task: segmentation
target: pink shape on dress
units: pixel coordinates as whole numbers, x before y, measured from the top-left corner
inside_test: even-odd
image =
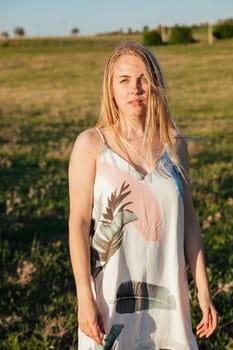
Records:
[[[138,231],[146,240],[151,241],[159,241],[160,238],[162,219],[161,209],[155,196],[145,184],[132,175],[127,171],[121,168],[116,168],[116,166],[112,164],[106,163],[98,163],[97,174],[102,176],[111,183],[114,188],[120,189],[123,182],[129,185],[129,189],[132,192],[123,200],[126,202],[133,202],[126,207],[135,213],[134,214],[138,216],[138,220],[131,223],[136,227]]]

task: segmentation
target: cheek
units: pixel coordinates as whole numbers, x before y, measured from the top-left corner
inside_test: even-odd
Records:
[[[117,97],[116,90],[114,86],[114,83],[111,88],[111,91],[112,99],[116,107],[117,107]]]
[[[121,99],[119,96],[118,92],[117,90],[113,88],[112,91],[112,99],[114,103],[117,108],[119,107],[119,103]]]
[[[113,88],[113,92],[112,96],[113,94],[113,99],[118,106],[120,104],[123,97],[123,94],[121,90],[117,88]]]

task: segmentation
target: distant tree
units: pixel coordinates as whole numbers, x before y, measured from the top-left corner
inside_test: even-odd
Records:
[[[161,35],[158,31],[154,30],[153,31],[149,31],[144,33],[143,38],[143,44],[146,46],[151,46],[160,45],[162,44],[162,40]]]
[[[219,24],[229,23],[233,24],[233,18],[229,18],[227,19],[220,20],[216,23]]]
[[[9,38],[9,36],[8,32],[4,31],[2,31],[1,34],[0,34],[2,38]]]
[[[24,28],[20,27],[15,27],[14,30],[14,34],[17,36],[21,36],[21,37],[25,36],[25,32]]]
[[[78,35],[80,31],[79,28],[75,27],[73,29],[72,27],[71,34],[74,35]]]
[[[131,27],[129,27],[128,30],[128,34],[132,34],[133,32]]]
[[[142,32],[145,33],[147,33],[149,31],[149,27],[146,25],[144,26],[143,27]]]
[[[232,38],[233,36],[233,19],[227,19],[229,20],[221,21],[214,26],[213,32],[213,36],[217,39],[223,39]]]
[[[188,43],[194,42],[194,40],[192,36],[192,32],[191,27],[174,25],[171,30],[171,33],[169,41],[171,44]]]

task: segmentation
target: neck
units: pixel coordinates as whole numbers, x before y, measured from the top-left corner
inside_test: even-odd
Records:
[[[127,119],[125,118],[121,123],[120,127],[122,136],[132,139],[137,138],[142,136],[143,137],[145,131],[144,124],[144,119],[143,121],[140,119],[132,119],[134,120],[127,118]]]

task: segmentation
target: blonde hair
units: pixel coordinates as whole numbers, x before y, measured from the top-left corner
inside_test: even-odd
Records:
[[[120,116],[117,106],[114,101],[113,97],[112,86],[114,67],[118,59],[123,55],[133,55],[139,58],[144,64],[145,70],[150,86],[149,92],[147,113],[144,128],[144,138],[151,147],[155,136],[159,133],[160,142],[163,146],[167,145],[168,150],[179,170],[183,173],[181,165],[178,158],[176,147],[174,140],[174,131],[178,132],[170,113],[165,85],[161,69],[157,59],[149,49],[138,43],[133,41],[127,41],[116,48],[111,55],[108,60],[104,70],[103,87],[100,115],[97,125],[100,128],[104,128],[108,127],[112,128],[117,138],[117,142],[126,155],[129,161],[131,161],[126,149],[122,144],[120,140],[121,131]]]

